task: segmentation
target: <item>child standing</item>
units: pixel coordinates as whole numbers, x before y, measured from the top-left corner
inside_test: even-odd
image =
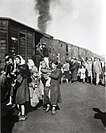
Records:
[[[49,69],[48,67],[45,62],[46,61],[42,61],[41,67],[40,71],[41,69],[41,79],[44,86],[44,106],[43,104],[44,108],[45,110],[46,108],[46,112],[48,112],[50,107],[50,103],[49,99],[50,95],[50,85],[51,77],[50,79],[49,74],[51,71],[50,67]]]
[[[41,99],[42,101],[42,96],[40,91],[39,88],[40,79],[37,67],[35,65],[32,59],[28,59],[28,64],[31,75],[31,80],[32,80],[29,84],[30,98],[31,106],[35,107],[39,102]]]
[[[84,66],[83,65],[79,68],[78,72],[80,77],[80,79],[84,84],[85,82],[85,74],[86,70]]]

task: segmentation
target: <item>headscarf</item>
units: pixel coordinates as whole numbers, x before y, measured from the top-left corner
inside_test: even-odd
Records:
[[[9,55],[6,55],[5,57],[5,61],[9,61]]]
[[[29,69],[35,68],[34,67],[35,65],[33,60],[32,59],[28,59],[28,64],[27,62]]]
[[[28,59],[28,63],[27,63],[29,67],[31,67],[35,66],[34,61],[32,59]]]
[[[24,65],[25,63],[25,61],[21,55],[16,55],[15,59],[16,58],[20,58],[21,62],[20,61],[20,65]]]

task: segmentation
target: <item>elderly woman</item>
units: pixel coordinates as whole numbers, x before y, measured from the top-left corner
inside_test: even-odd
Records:
[[[30,72],[28,67],[25,63],[25,60],[19,55],[18,54],[15,58],[16,64],[16,70],[14,70],[14,72],[16,75],[16,85],[15,83],[16,94],[15,101],[19,110],[19,115],[18,113],[19,119],[19,121],[22,121],[26,119],[25,110],[25,102],[28,101],[29,101],[29,97],[28,84],[28,79],[30,76]]]

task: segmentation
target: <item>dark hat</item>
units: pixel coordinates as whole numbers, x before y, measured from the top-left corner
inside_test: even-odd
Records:
[[[73,57],[73,60],[77,60],[77,58],[75,57]]]
[[[10,59],[9,55],[6,55],[5,57],[5,61],[9,61],[9,57]]]
[[[58,65],[58,63],[57,59],[53,59],[52,62],[53,63],[56,65]]]

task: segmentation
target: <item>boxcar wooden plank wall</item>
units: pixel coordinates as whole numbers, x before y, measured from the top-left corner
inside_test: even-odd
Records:
[[[12,30],[12,34],[10,34],[10,37],[16,40],[14,42],[14,47],[16,48],[13,48],[17,50],[15,50],[15,54],[20,54],[23,58],[28,59],[26,58],[30,58],[34,55],[32,54],[35,54],[35,45],[34,47],[35,43],[35,38],[34,38],[35,36],[34,29],[31,28],[19,23],[12,21],[10,21],[10,26],[9,24],[10,29],[10,33]]]
[[[27,54],[30,59],[33,55],[33,32],[29,31],[27,33]]]
[[[6,20],[0,20],[0,61],[1,59],[0,63],[1,61],[0,66],[0,71],[3,67],[5,62],[4,57],[7,51],[8,35],[8,21]]]
[[[74,46],[73,49],[74,53],[73,51],[74,54],[74,57],[78,58],[78,47]]]
[[[26,43],[26,33],[25,32],[21,32],[20,30],[19,37],[19,54],[24,58],[25,58],[26,48],[25,50],[26,45],[25,47]]]
[[[60,45],[58,42],[58,40],[53,40],[51,48],[51,53],[50,58],[53,59],[57,59],[58,54]]]
[[[19,50],[18,49],[18,25],[15,25],[17,24],[11,21],[7,21],[9,22],[8,29],[8,41],[9,39],[8,44],[8,52],[10,55],[17,54],[18,54]]]
[[[53,39],[52,47],[51,50],[52,48],[51,52],[52,58],[58,58],[61,63],[64,63],[68,55],[68,44],[62,41],[55,39]]]
[[[12,31],[12,34],[9,34],[10,37],[16,40],[14,41],[13,39],[14,45],[14,49],[16,49],[15,52],[15,54],[19,54],[24,58],[26,59],[27,57],[30,58],[31,58],[34,52],[33,51],[33,43],[36,44],[34,43],[33,34],[34,34],[33,29],[30,28],[26,26],[22,25],[19,23],[13,22],[15,21],[10,21],[10,26],[9,24],[10,30],[11,33]],[[10,42],[9,44],[11,44]]]
[[[71,52],[72,47],[71,49],[72,45],[70,44],[68,44],[68,53],[69,59],[73,58],[71,56],[72,53]]]
[[[41,44],[44,43],[46,43],[46,47],[48,48],[49,54],[51,54],[51,49],[53,41],[53,37],[50,36],[46,34],[44,34],[40,40]]]
[[[22,25],[19,25],[19,54],[25,59],[26,59],[28,55],[27,51],[28,45],[27,38],[28,40],[28,35],[27,34],[28,28]]]
[[[65,62],[68,55],[67,56],[68,52],[67,47],[67,43],[63,42],[59,40],[60,42],[60,54],[61,60],[60,60],[63,64]]]
[[[35,40],[36,42],[35,34],[35,30],[18,22],[11,19],[5,18],[0,18],[0,58],[1,62],[0,67],[3,68],[5,62],[4,59],[5,54],[8,53],[10,55],[15,55],[20,54],[23,58],[27,59],[25,58],[31,58],[35,53],[35,44],[36,46]]]

